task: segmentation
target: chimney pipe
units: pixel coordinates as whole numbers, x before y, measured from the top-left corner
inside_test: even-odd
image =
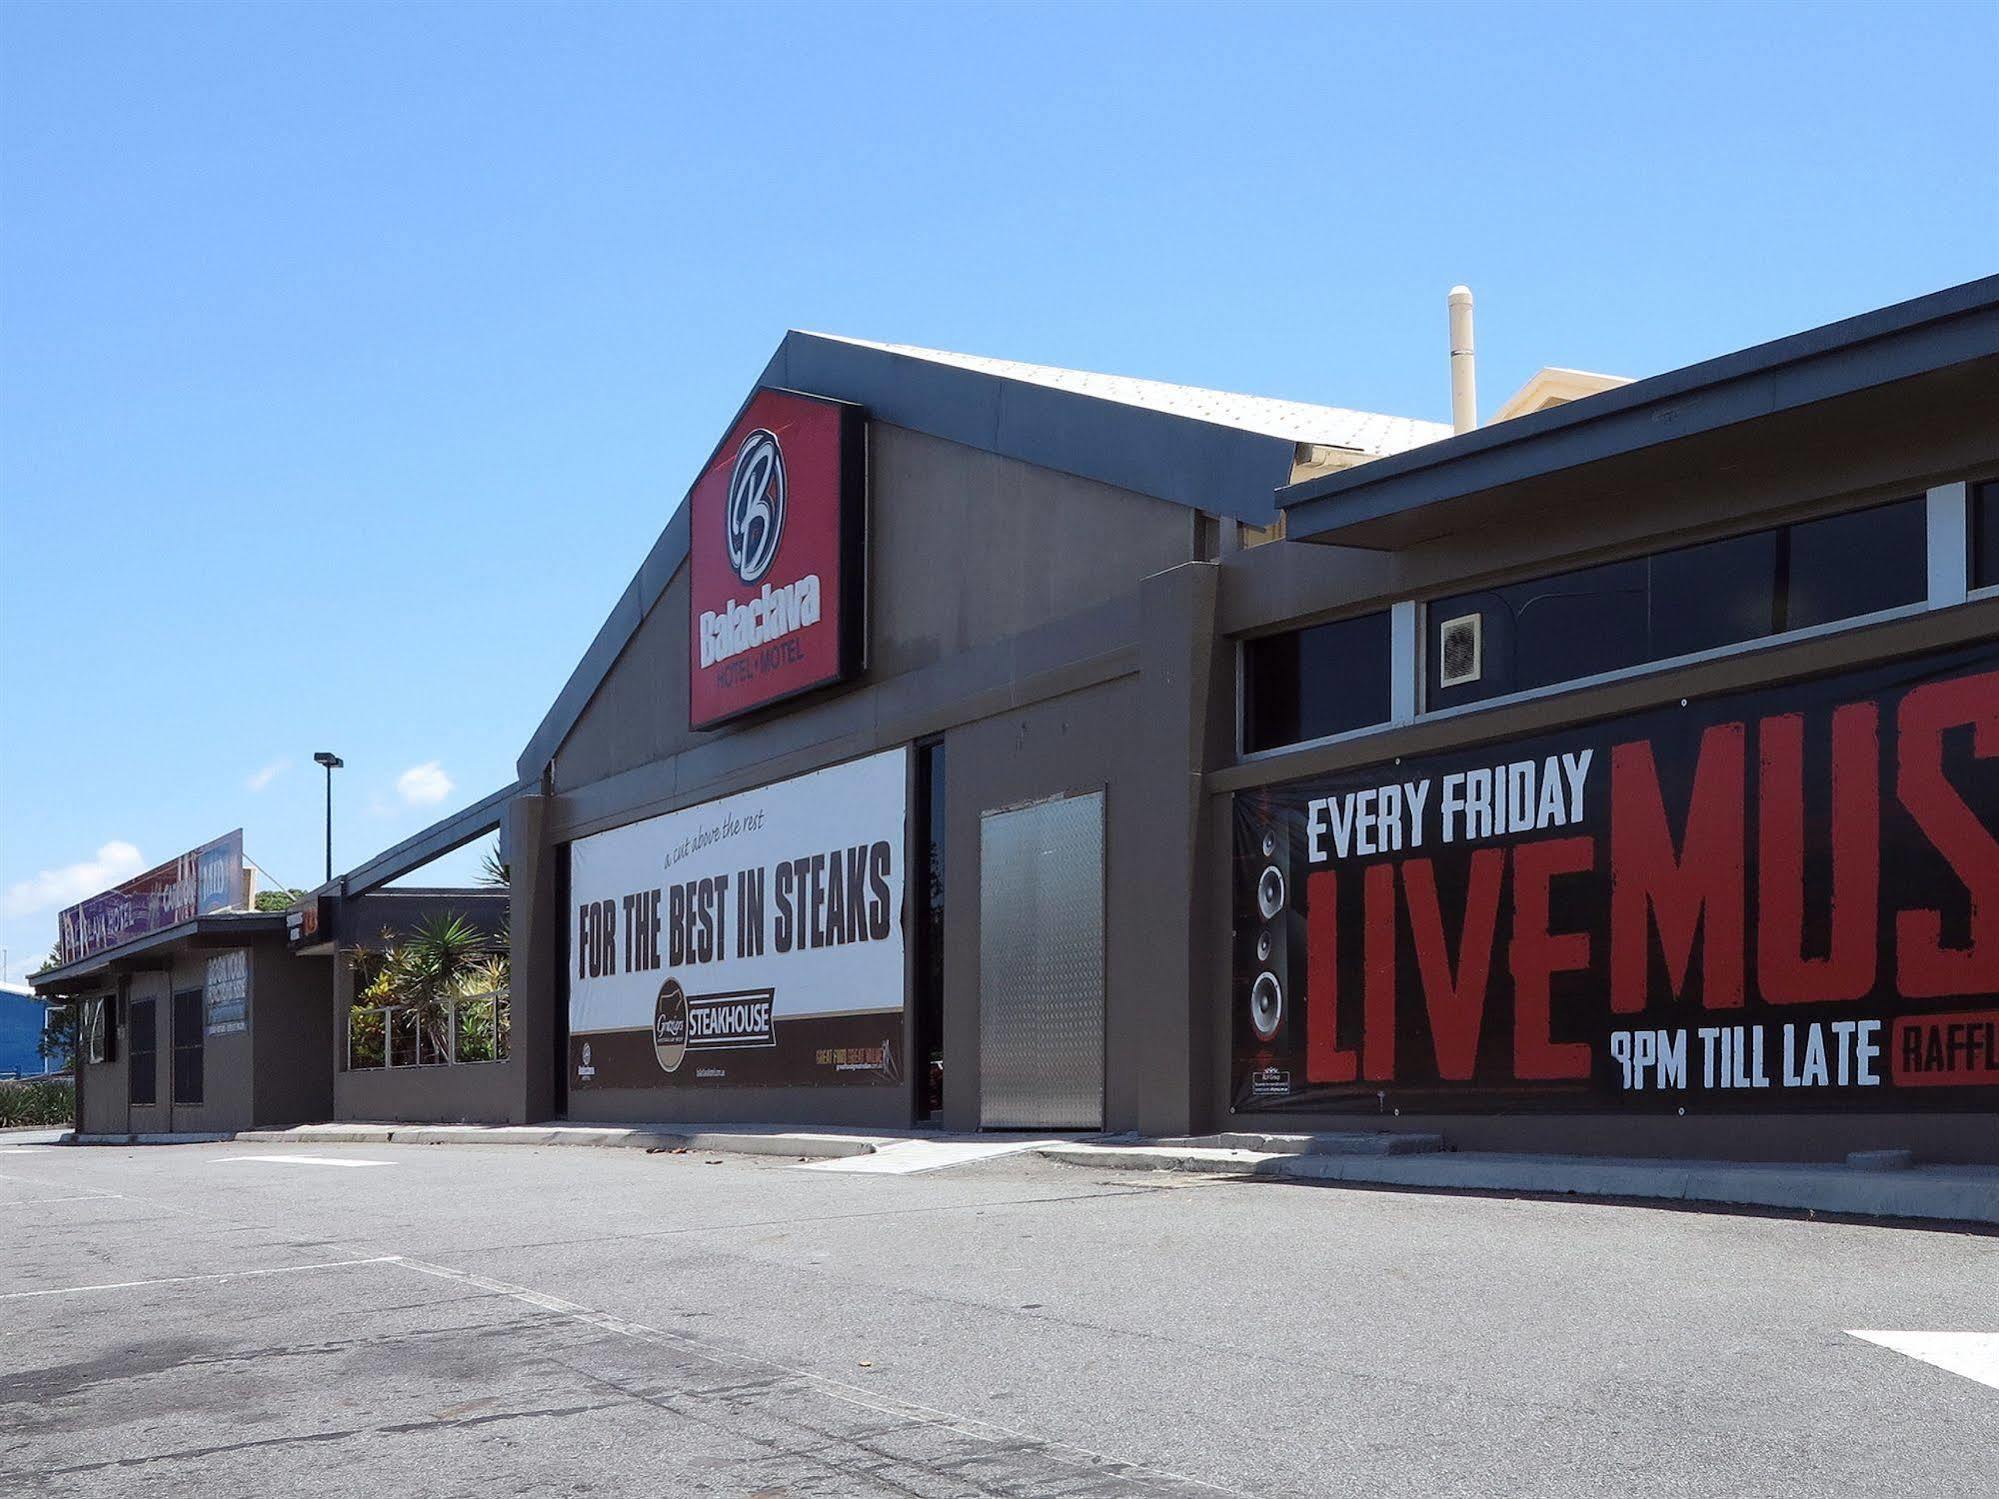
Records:
[[[1449,318],[1452,418],[1454,433],[1463,433],[1478,426],[1473,331],[1473,295],[1468,287],[1459,284],[1448,294]]]

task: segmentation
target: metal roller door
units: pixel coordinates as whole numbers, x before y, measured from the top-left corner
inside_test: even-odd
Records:
[[[1101,1129],[1103,1114],[1104,985],[1103,792],[1095,792],[982,815],[980,841],[980,1114],[985,1127]]]

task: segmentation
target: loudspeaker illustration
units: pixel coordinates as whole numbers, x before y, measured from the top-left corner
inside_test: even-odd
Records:
[[[1237,947],[1242,1003],[1250,1040],[1257,1051],[1289,1051],[1302,1033],[1294,976],[1302,976],[1304,925],[1299,905],[1303,871],[1299,870],[1291,821],[1278,807],[1258,799],[1239,828],[1236,864],[1239,882]]]

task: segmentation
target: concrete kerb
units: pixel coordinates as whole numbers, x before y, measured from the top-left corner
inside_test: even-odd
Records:
[[[269,1144],[460,1145],[521,1145],[547,1147],[711,1151],[719,1153],[833,1159],[874,1153],[879,1141],[866,1137],[753,1128],[679,1130],[657,1126],[536,1125],[518,1126],[365,1124],[343,1123],[238,1132],[234,1140]]]
[[[1121,1170],[1162,1170],[1455,1191],[1620,1198],[1738,1207],[1759,1207],[1889,1219],[1916,1219],[1999,1227],[1999,1168],[1942,1166],[1863,1169],[1845,1165],[1745,1163],[1515,1155],[1475,1152],[1404,1154],[1272,1152],[1224,1146],[1165,1145],[1104,1147],[1070,1144],[1043,1147],[1042,1157],[1068,1165]]]

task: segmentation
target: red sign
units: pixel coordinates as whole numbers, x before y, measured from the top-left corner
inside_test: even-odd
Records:
[[[1236,797],[1235,1107],[1249,1111],[1643,1110],[1762,1112],[1993,1108],[1999,1077],[1999,648],[1988,645],[1781,684],[1244,793]]]
[[[865,423],[859,406],[781,390],[761,389],[756,392],[692,489],[690,504],[690,725],[704,728],[855,675],[864,658]]]

